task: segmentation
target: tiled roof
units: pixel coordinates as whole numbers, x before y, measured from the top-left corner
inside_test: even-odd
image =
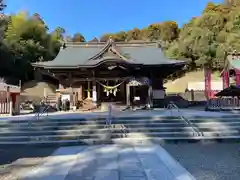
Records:
[[[108,43],[99,42],[87,43],[77,43],[65,44],[58,54],[54,60],[50,61],[34,63],[33,66],[43,67],[50,68],[57,68],[66,67],[72,68],[85,66],[83,67],[96,66],[100,63],[110,60],[114,60],[123,61],[127,63],[133,64],[150,65],[177,64],[181,64],[185,62],[183,61],[175,60],[171,60],[165,57],[163,53],[156,42],[137,42],[119,43],[111,41],[106,42]],[[109,50],[114,53],[109,55]]]

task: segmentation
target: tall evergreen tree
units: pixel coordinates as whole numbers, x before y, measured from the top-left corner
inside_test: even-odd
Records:
[[[4,10],[6,6],[4,2],[4,0],[0,0],[0,13]]]

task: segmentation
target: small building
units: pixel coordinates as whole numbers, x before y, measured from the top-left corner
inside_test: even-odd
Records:
[[[32,64],[37,72],[55,78],[59,83],[59,88],[57,92],[61,92],[62,89],[71,89],[73,98],[71,98],[72,104],[78,100],[91,99],[93,103],[114,102],[118,102],[129,106],[134,99],[138,100],[140,104],[144,104],[149,103],[152,107],[159,100],[164,99],[165,93],[165,89],[163,86],[163,80],[173,73],[182,69],[185,65],[185,61],[167,59],[162,52],[158,42],[115,42],[111,39],[107,42],[72,43],[64,43],[59,53],[54,60],[50,61],[33,63]]]
[[[19,96],[21,92],[21,90],[19,86],[10,85],[2,82],[1,84],[0,82],[0,114],[3,115],[8,115],[19,114],[20,112]]]

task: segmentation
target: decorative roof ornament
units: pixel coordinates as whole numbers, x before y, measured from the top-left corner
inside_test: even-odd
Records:
[[[112,36],[109,36],[109,42],[112,43],[113,41]]]

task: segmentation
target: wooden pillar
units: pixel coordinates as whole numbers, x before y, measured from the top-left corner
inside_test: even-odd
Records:
[[[222,76],[223,85],[223,89],[230,87],[229,86],[229,71],[228,70],[224,70]]]
[[[75,104],[74,91],[71,85],[69,89],[70,89],[70,107],[74,106]]]
[[[96,86],[97,90],[97,101],[101,100],[100,99],[100,84],[98,82]]]
[[[83,98],[82,94],[83,95],[82,89],[83,91],[83,86],[81,84],[80,87],[78,89],[78,99],[80,102]]]
[[[130,103],[130,86],[127,82],[126,84],[126,102],[127,106],[128,106],[132,105]]]
[[[9,115],[12,116],[13,114],[13,104],[11,99],[10,97],[9,106]]]
[[[15,103],[14,108],[15,114],[20,114],[20,104],[19,97],[20,99],[20,94],[17,94],[15,98]]]
[[[121,98],[125,98],[125,83],[122,83],[120,86],[120,90]],[[124,101],[126,101],[125,99]]]
[[[90,81],[87,81],[88,85],[87,95],[87,99],[90,99],[91,98],[90,89],[91,88],[90,85]]]
[[[239,69],[235,69],[235,74],[236,82],[236,86],[240,86],[240,70]]]
[[[204,75],[205,79],[204,77],[205,81],[205,95],[207,100],[211,98],[212,93],[211,90],[211,70],[205,67],[204,70]]]
[[[151,71],[150,73],[150,77],[148,77],[148,108],[153,108],[153,75]]]
[[[92,92],[92,101],[95,105],[97,102],[97,92],[96,81],[97,80],[93,79],[93,83]]]
[[[152,96],[153,98],[152,93],[152,86],[153,85],[149,84],[148,91],[148,107],[151,108],[153,107],[153,101]]]

